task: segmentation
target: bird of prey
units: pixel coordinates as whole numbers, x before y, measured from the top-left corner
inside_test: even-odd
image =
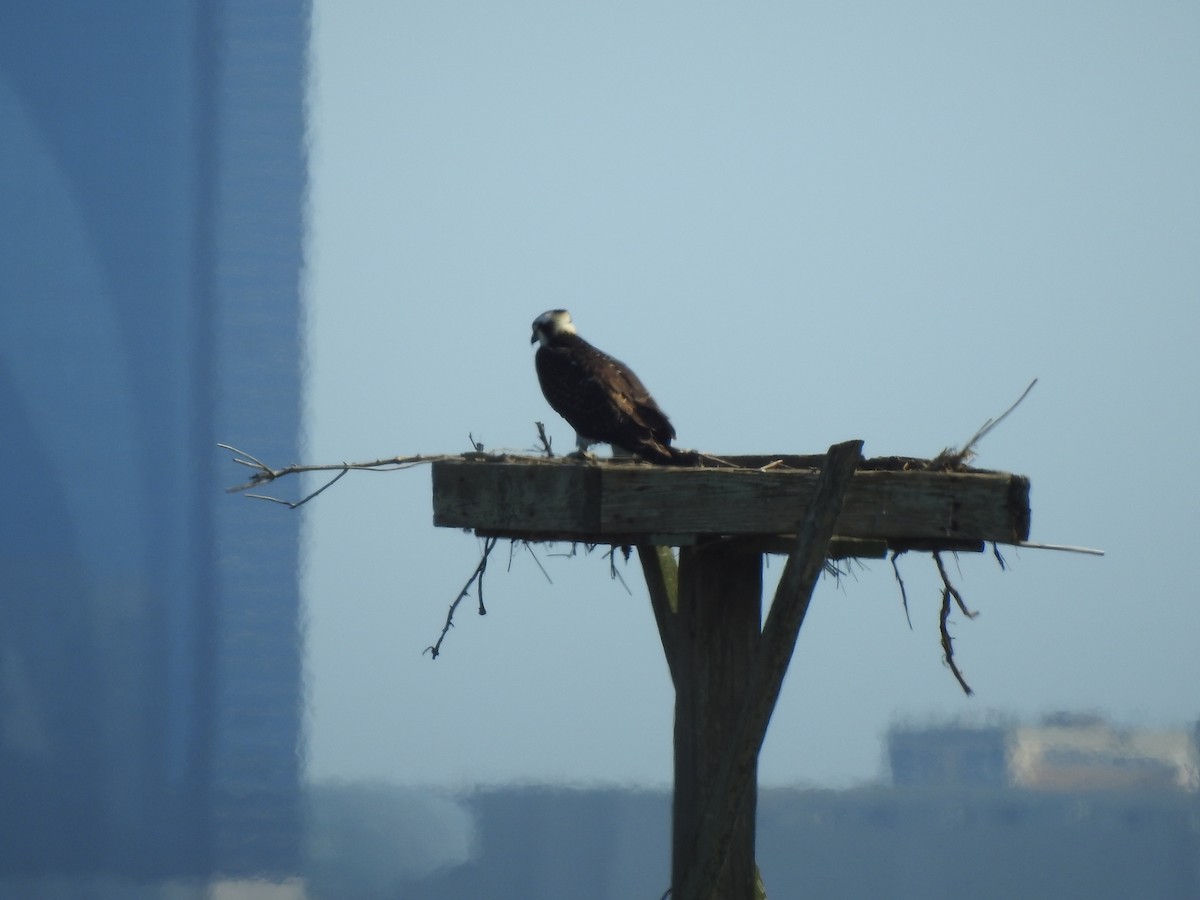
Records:
[[[639,379],[628,366],[598,349],[578,335],[569,311],[555,308],[542,314],[533,321],[531,343],[540,343],[535,359],[539,383],[548,402],[576,431],[578,452],[585,456],[588,446],[597,443],[608,443],[617,451],[623,450],[655,463],[686,465],[694,454],[670,446],[676,430]]]

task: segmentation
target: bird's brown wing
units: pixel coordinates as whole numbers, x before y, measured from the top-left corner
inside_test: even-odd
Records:
[[[548,401],[581,435],[631,449],[649,439],[666,446],[675,436],[674,427],[634,372],[622,363],[579,338],[566,343],[539,348],[535,358],[540,385]]]
[[[666,444],[675,438],[675,431],[668,418],[634,372],[618,360],[604,354],[603,360],[597,360],[598,366],[607,370],[607,376],[613,390],[613,399],[623,414],[639,426],[650,431],[656,440]]]

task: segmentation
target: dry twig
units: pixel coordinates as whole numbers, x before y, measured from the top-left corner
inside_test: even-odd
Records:
[[[997,543],[993,542],[992,545],[994,558],[995,558],[1002,572],[1007,570],[1007,561],[1000,551]]]
[[[952,641],[948,628],[948,619],[951,611],[950,602],[952,598],[962,613],[969,618],[975,618],[977,614],[968,609],[959,592],[950,581],[940,554],[936,551],[932,553],[943,583],[942,602],[940,616],[940,625],[941,643],[944,654],[944,660],[965,693],[969,696],[973,693],[957,665],[954,656]]]
[[[967,608],[960,593],[951,582],[938,552],[934,551],[932,555],[936,563],[943,586],[939,626],[945,662],[966,694],[971,695],[972,691],[958,667],[953,650],[953,642],[948,629],[948,619],[951,612],[951,599],[966,617],[973,618],[977,615]],[[998,417],[988,419],[984,424],[964,445],[961,450],[946,448],[932,460],[921,463],[918,467],[925,470],[940,471],[954,471],[962,468],[975,454],[976,445],[1016,409],[1026,398],[1039,380],[1035,377],[1017,399]],[[899,586],[907,622],[912,629],[905,584],[899,572],[897,561],[900,551],[893,551],[890,559],[896,581]],[[1006,569],[1006,562],[993,542],[993,553],[1002,570]],[[1078,548],[1055,547],[1054,549],[1077,549],[1081,552],[1099,552]]]
[[[512,540],[510,543],[510,550],[508,570],[511,571],[512,563],[515,550],[518,543],[527,551],[549,584],[553,584],[553,580],[541,562],[536,553],[531,542],[527,540]]]
[[[1021,404],[1037,383],[1038,379],[1034,378],[1015,402],[1010,405],[1004,412],[994,419],[989,418],[984,424],[965,444],[961,450],[945,449],[930,463],[929,468],[936,470],[940,469],[953,470],[959,468],[975,456],[975,446]]]
[[[259,459],[229,444],[220,443],[216,446],[235,454],[231,462],[251,468],[254,472],[247,482],[226,489],[226,493],[241,493],[290,475],[305,473],[333,471],[339,473],[327,483],[298,501],[288,501],[260,494],[246,494],[247,497],[277,503],[293,509],[309,501],[332,485],[351,470],[372,471],[394,471],[444,460],[466,458],[484,454],[477,450],[467,454],[448,454],[399,456],[364,462],[345,462],[333,464],[296,464],[274,469]]]
[[[897,561],[901,551],[896,550],[892,552],[890,559],[896,582],[898,583],[901,593],[903,607],[909,629],[912,630],[912,626],[908,603],[906,588],[905,584],[900,574]]]
[[[552,449],[552,439],[547,435],[544,423],[536,420],[535,424],[537,431],[540,446],[536,448],[548,458],[552,458],[555,455]]]
[[[483,552],[480,560],[474,572],[465,584],[459,594],[449,607],[445,623],[437,641],[432,645],[426,648],[426,652],[430,653],[432,659],[436,659],[440,652],[440,648],[448,632],[453,626],[453,618],[459,604],[469,595],[472,585],[478,582],[477,594],[479,615],[486,615],[483,592],[483,578],[487,565],[489,557],[499,538],[490,537],[485,539]]]
[[[602,557],[609,559],[610,579],[619,581],[622,586],[628,595],[633,596],[632,592],[616,565],[616,555],[617,551],[621,551],[626,561],[629,560],[632,548],[628,546],[619,547],[614,545]]]

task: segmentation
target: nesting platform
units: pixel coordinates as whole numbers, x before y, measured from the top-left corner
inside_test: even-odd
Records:
[[[631,460],[588,460],[501,455],[470,454],[432,464],[434,525],[474,529],[480,536],[622,545],[688,546],[718,538],[737,540],[760,552],[788,552],[795,531],[811,501],[824,455],[761,455],[722,457],[733,466],[692,468],[653,465]],[[981,550],[986,542],[1017,543],[1027,540],[1030,532],[1029,479],[1018,474],[971,469],[930,471],[929,461],[896,456],[864,460],[853,476],[836,529],[831,555],[880,556],[890,550]]]
[[[1019,543],[1029,539],[1029,480],[1023,476],[955,467],[951,472],[923,460],[892,457],[862,460],[860,440],[832,446],[827,455],[726,456],[727,465],[696,468],[652,465],[624,459],[586,460],[473,453],[432,463],[434,524],[472,529],[481,536],[636,546],[676,695],[671,897],[677,900],[752,900],[759,895],[755,851],[757,759],[817,579],[831,556],[882,556],[890,550],[981,550],[986,542]],[[762,600],[762,555],[765,551],[790,554],[765,621]]]

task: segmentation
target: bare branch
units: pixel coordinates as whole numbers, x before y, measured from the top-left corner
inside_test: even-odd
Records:
[[[479,615],[486,615],[483,594],[483,576],[486,569],[489,557],[499,538],[495,537],[490,537],[485,539],[483,552],[480,560],[474,572],[465,584],[457,597],[450,605],[445,623],[438,639],[434,644],[426,648],[425,652],[430,653],[433,660],[439,656],[441,646],[449,631],[453,626],[453,618],[458,606],[470,593],[472,585],[478,582],[477,592]]]
[[[547,458],[551,458],[555,455],[552,449],[551,442],[551,438],[546,434],[544,422],[536,421],[535,424],[537,430],[540,445],[537,449],[544,453]]]
[[[265,495],[247,493],[245,497],[264,500],[287,506],[290,509],[294,509],[306,503],[330,487],[347,474],[350,468],[343,468],[338,474],[319,488],[298,501],[288,501]]]
[[[632,596],[632,592],[625,580],[616,566],[616,560],[615,553],[620,549],[624,554],[627,562],[629,558],[629,547],[620,547],[613,545],[603,557],[609,559],[610,573],[610,578],[619,581],[626,593]]]
[[[945,589],[949,594],[955,600],[958,607],[963,614],[972,619],[976,617],[979,613],[970,611],[966,606],[964,601],[959,591],[950,582],[939,552],[934,551],[932,555],[937,565]]]
[[[942,602],[940,614],[940,627],[941,643],[944,654],[944,660],[966,695],[971,696],[973,692],[958,667],[954,658],[953,643],[948,628],[948,621],[951,610],[950,600],[954,599],[959,609],[969,618],[974,618],[977,614],[968,610],[960,594],[950,581],[939,552],[932,553],[943,582]]]
[[[901,551],[893,551],[890,559],[895,578],[899,586],[901,593],[903,607],[910,632],[912,629],[912,625],[909,610],[905,584],[899,572],[897,561]]]
[[[247,497],[253,499],[258,499],[285,506],[289,508],[294,508],[295,504],[291,501],[287,501],[282,499],[265,495],[253,494],[246,494]]]
[[[992,544],[993,550],[993,554],[1002,572],[1008,569],[1006,558],[1001,553],[997,543],[993,542]]]
[[[1017,400],[997,418],[987,420],[981,428],[965,443],[962,454],[973,454],[975,444],[982,440],[992,430],[996,427],[1023,402],[1039,380],[1035,377],[1026,388]]]
[[[221,443],[217,446],[234,454],[233,462],[255,470],[249,481],[226,489],[226,493],[241,493],[290,475],[314,472],[338,472],[337,476],[321,488],[299,501],[293,502],[258,494],[247,494],[248,497],[265,500],[294,508],[308,501],[331,485],[350,470],[375,471],[393,471],[450,459],[489,457],[480,450],[461,454],[445,454],[402,456],[359,462],[346,462],[327,464],[295,464],[276,469],[231,445]]]
[[[1104,550],[1097,549],[1079,546],[1051,544],[1025,541],[1020,541],[1015,544],[1018,548],[1041,549],[1077,553],[1089,555],[1102,556],[1106,555]]]
[[[531,543],[527,539],[520,542],[528,552],[543,575],[546,579],[548,583],[553,584],[553,580],[537,556]]]
[[[941,642],[944,653],[944,660],[960,685],[965,694],[970,696],[973,692],[956,664],[953,653],[952,640],[948,630],[947,623],[950,612],[950,595],[948,591],[943,591],[943,596],[940,617],[940,626]]]
[[[230,445],[222,443],[218,443],[218,447],[232,452],[243,458],[234,458],[234,462],[240,464],[265,469],[268,468],[262,461],[253,456]]]
[[[928,466],[932,469],[955,469],[960,467],[975,456],[975,446],[980,441],[1014,411],[1028,395],[1037,383],[1038,379],[1034,378],[1016,401],[1009,406],[1002,414],[993,419],[989,418],[984,424],[966,443],[960,451],[949,448],[942,451]]]

